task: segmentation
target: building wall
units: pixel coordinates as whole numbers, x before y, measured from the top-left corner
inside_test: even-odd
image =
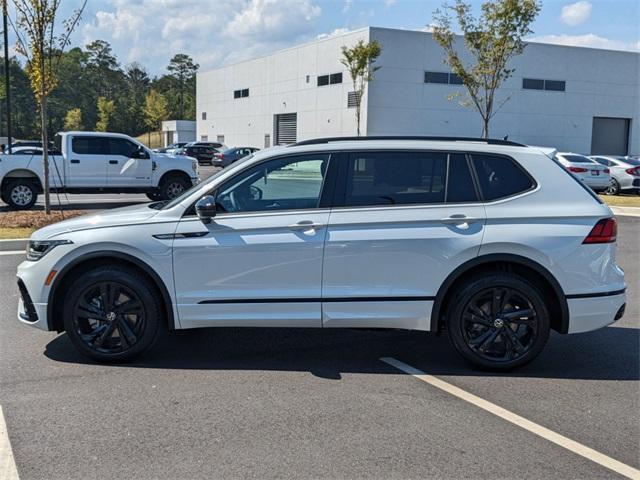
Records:
[[[482,124],[478,113],[446,97],[452,94],[465,92],[463,86],[424,83],[424,71],[447,72],[442,50],[429,33],[371,27],[295,47],[264,57],[197,74],[197,137],[212,140],[223,134],[226,145],[265,147],[265,133],[274,141],[274,114],[298,112],[297,140],[323,136],[355,135],[355,109],[347,109],[347,94],[353,88],[345,68],[339,63],[341,47],[362,40],[376,39],[382,44],[383,52],[377,63],[381,67],[368,87],[363,103],[362,133],[370,135],[416,135],[481,136]],[[631,118],[630,153],[640,154],[640,54],[635,53],[531,43],[512,63],[515,73],[498,92],[496,103],[509,99],[492,120],[490,135],[498,139],[507,135],[514,141],[586,153],[590,153],[593,116]],[[522,89],[522,77],[566,81],[565,92],[528,90]],[[317,75],[343,72],[343,84],[317,87]],[[233,90],[249,88],[249,98],[234,99]]]
[[[265,135],[269,135],[272,146],[274,141],[274,115],[281,113],[297,113],[297,140],[323,136],[355,134],[356,126],[354,109],[347,109],[347,93],[352,90],[351,82],[339,61],[342,45],[354,45],[359,39],[368,40],[369,29],[363,29],[341,36],[324,39],[289,49],[264,57],[220,68],[197,75],[197,136],[199,141],[205,136],[210,140],[215,140],[220,135],[224,135],[224,143],[230,146],[248,146],[265,147]],[[343,72],[343,83],[317,87],[317,75]],[[249,88],[248,98],[234,99],[234,91]],[[366,118],[362,127],[366,129]],[[362,105],[366,107],[366,98]]]
[[[631,118],[630,153],[640,153],[640,54],[636,53],[530,43],[522,55],[514,59],[511,65],[516,72],[498,91],[496,103],[509,99],[492,120],[489,133],[492,137],[501,138],[508,134],[509,139],[533,145],[550,146],[565,150],[590,153],[593,116]],[[424,83],[424,71],[449,71],[443,60],[442,49],[429,33],[371,28],[371,38],[383,44],[383,52],[378,63],[382,66],[369,86],[368,135],[435,135],[480,136],[482,132],[482,119],[476,111],[458,104],[465,96],[452,101],[448,99],[449,95],[465,92],[464,86]],[[565,92],[529,90],[522,89],[522,78],[565,80]],[[462,43],[458,38],[459,51],[464,51]]]

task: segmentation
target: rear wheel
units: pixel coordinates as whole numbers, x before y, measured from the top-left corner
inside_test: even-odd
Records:
[[[6,203],[13,209],[18,210],[27,210],[33,207],[37,200],[37,190],[34,182],[30,179],[16,179],[8,182],[2,193],[2,200]]]
[[[163,180],[159,188],[159,193],[160,199],[169,200],[176,198],[186,191],[192,185],[189,178],[177,175],[171,175]]]
[[[611,178],[609,187],[604,191],[605,194],[610,195],[619,195],[621,188],[619,183],[616,179],[612,178]]]
[[[146,279],[135,271],[125,268],[104,266],[90,270],[78,276],[70,286],[64,301],[63,319],[65,329],[75,347],[84,355],[100,362],[116,362],[130,359],[150,348],[157,338],[162,320],[162,307],[153,288]]]
[[[496,273],[473,278],[461,285],[454,294],[447,313],[447,328],[450,339],[454,347],[463,358],[474,365],[483,369],[504,371],[530,363],[541,351],[549,337],[550,323],[549,314],[544,297],[535,286],[520,276],[506,273]]]

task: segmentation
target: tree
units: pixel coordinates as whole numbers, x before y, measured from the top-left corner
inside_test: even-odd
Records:
[[[114,100],[109,100],[104,97],[99,97],[97,102],[98,114],[98,120],[95,127],[96,131],[100,131],[105,132],[109,129],[111,120],[114,110]]]
[[[65,117],[64,126],[64,130],[69,131],[80,131],[84,129],[82,122],[82,112],[80,108],[73,108],[68,110]]]
[[[168,115],[167,102],[164,96],[160,93],[153,89],[146,95],[143,111],[145,117],[145,121],[151,130],[149,130],[149,144],[151,141],[150,134],[152,130],[161,127],[161,122],[166,119]]]
[[[143,111],[146,95],[149,91],[150,81],[148,74],[142,65],[134,62],[125,68],[126,87],[126,91],[122,98],[124,102],[124,119],[123,130],[133,136],[137,136],[145,131],[145,125],[139,121],[144,115]]]
[[[192,89],[195,94],[195,76],[198,70],[199,64],[193,62],[192,58],[188,55],[184,54],[176,54],[170,61],[167,69],[170,73],[170,76],[174,79],[176,84],[177,104],[178,105],[176,113],[177,119],[185,119],[185,103],[186,97]]]
[[[40,121],[43,157],[44,190],[45,200],[45,213],[50,214],[49,164],[48,159],[48,137],[47,98],[56,85],[56,73],[58,61],[64,49],[69,43],[69,37],[80,19],[81,14],[86,4],[86,0],[82,4],[68,19],[62,22],[63,27],[61,33],[57,33],[57,15],[61,0],[13,0],[16,12],[15,32],[17,39],[16,47],[18,52],[25,56],[27,60],[26,70],[37,102],[40,108]]]
[[[467,91],[467,95],[460,103],[464,106],[475,108],[482,117],[483,127],[482,136],[488,139],[490,120],[511,97],[506,97],[496,107],[496,92],[500,85],[513,74],[514,70],[508,67],[509,62],[513,57],[521,54],[526,46],[523,38],[531,32],[530,26],[535,19],[541,8],[537,0],[501,0],[489,1],[482,4],[480,17],[476,19],[471,12],[471,6],[462,0],[456,0],[454,5],[445,4],[442,10],[435,10],[434,17],[436,24],[433,31],[433,36],[446,52],[445,63],[451,68],[452,72],[460,77]],[[466,49],[473,59],[472,63],[466,63],[456,49],[455,42],[456,36],[451,29],[454,15],[462,33]],[[450,99],[457,97],[453,94]]]
[[[360,136],[361,114],[361,99],[363,98],[367,83],[373,80],[373,73],[381,67],[374,67],[373,65],[381,53],[382,48],[378,42],[374,40],[365,44],[363,40],[359,40],[352,48],[342,47],[342,58],[340,61],[347,69],[352,81],[355,94],[356,106],[355,108],[357,129],[357,135]]]

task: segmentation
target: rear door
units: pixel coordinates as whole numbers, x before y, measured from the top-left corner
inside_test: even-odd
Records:
[[[108,186],[113,187],[143,187],[151,185],[152,167],[152,162],[148,153],[139,156],[139,146],[133,142],[124,138],[108,138],[108,146],[109,144],[107,165],[108,177]]]
[[[485,220],[485,209],[478,201],[478,192],[472,176],[467,156],[463,153],[416,151],[366,151],[348,154],[338,175],[336,207],[331,211],[323,265],[323,327],[380,327],[430,330],[430,314],[437,291],[448,274],[459,265],[477,256],[481,243]]]
[[[107,184],[107,153],[108,147],[107,138],[98,136],[84,135],[79,135],[71,137],[71,150],[67,156],[68,166],[68,175],[67,186],[72,188],[95,187],[105,187]]]

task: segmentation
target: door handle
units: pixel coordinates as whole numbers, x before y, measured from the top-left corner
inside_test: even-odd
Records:
[[[71,158],[70,163],[75,164],[79,164],[80,162],[80,160],[76,159],[72,159]]]
[[[118,162],[117,160],[109,160],[109,164],[115,165],[119,163]]]
[[[471,217],[467,217],[466,215],[462,214],[455,214],[445,218],[440,219],[440,222],[446,224],[467,224],[475,222],[480,221],[480,219]]]
[[[295,224],[289,225],[288,228],[294,230],[309,230],[314,229],[314,230],[322,228],[326,225],[322,224],[315,223],[311,221],[302,221]]]

